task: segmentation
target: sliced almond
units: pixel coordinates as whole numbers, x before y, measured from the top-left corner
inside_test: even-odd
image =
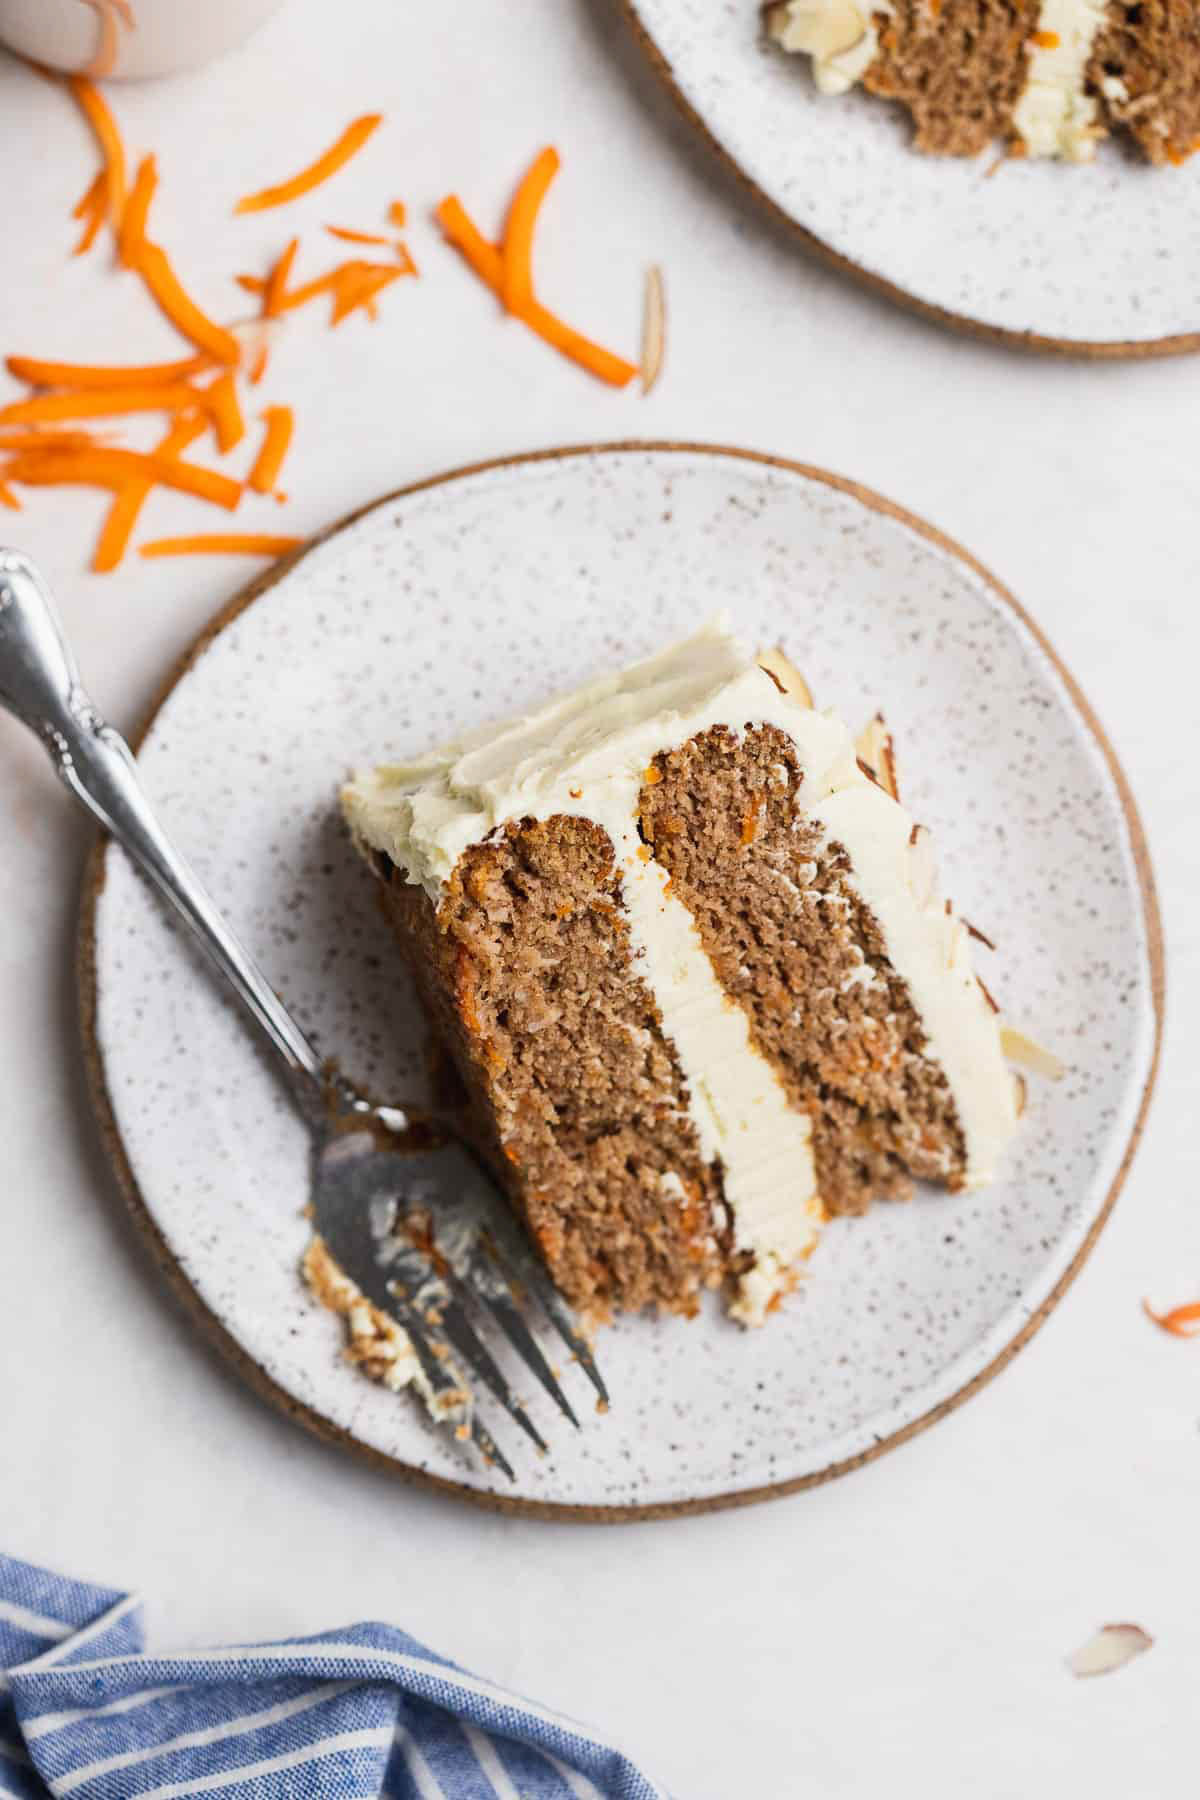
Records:
[[[930,831],[925,826],[916,826],[910,839],[909,850],[908,879],[910,890],[918,906],[926,907],[933,898],[937,884],[937,870]]]
[[[1076,1677],[1088,1677],[1105,1674],[1115,1670],[1152,1647],[1155,1640],[1141,1627],[1130,1623],[1114,1623],[1104,1625],[1083,1645],[1067,1658],[1067,1666]]]
[[[643,393],[648,395],[659,379],[665,354],[666,316],[664,283],[661,270],[656,264],[647,270],[645,279],[640,371]]]
[[[803,676],[780,647],[776,647],[758,651],[757,660],[759,666],[775,680],[777,686],[807,707],[812,708],[814,704],[812,693]]]
[[[882,715],[878,712],[864,728],[856,740],[857,755],[870,767],[879,785],[895,800],[899,801],[899,793],[893,740]]]
[[[1009,1025],[1001,1025],[1000,1032],[1002,1052],[1008,1060],[1052,1080],[1059,1080],[1066,1072],[1066,1066],[1052,1053],[1022,1032]]]

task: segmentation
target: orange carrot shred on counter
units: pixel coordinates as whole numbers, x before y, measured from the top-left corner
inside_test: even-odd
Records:
[[[20,502],[12,490],[4,481],[0,479],[0,504],[12,510],[21,511],[21,506]]]
[[[11,453],[32,450],[75,450],[91,448],[97,441],[92,432],[68,431],[46,432],[32,428],[26,431],[0,432],[0,451]]]
[[[244,554],[276,557],[302,545],[305,539],[294,536],[274,536],[267,534],[206,534],[154,540],[140,545],[140,555],[150,558],[203,553]]]
[[[13,376],[31,386],[45,387],[96,388],[141,387],[179,382],[211,367],[211,357],[200,355],[179,361],[158,364],[131,366],[110,366],[64,363],[13,355],[5,358],[5,366]]]
[[[288,279],[299,247],[299,237],[294,237],[273,266],[262,290],[263,300],[262,310],[265,317],[276,317],[280,313]]]
[[[76,392],[62,391],[38,394],[0,409],[0,424],[47,423],[80,418],[114,416],[147,411],[177,411],[196,407],[199,399],[196,391],[184,383],[138,387],[131,385],[107,390],[98,388]]]
[[[115,232],[119,227],[126,200],[126,162],[124,148],[118,127],[103,97],[91,81],[82,76],[68,76],[67,85],[91,126],[100,146],[105,162],[108,214]]]
[[[241,500],[242,484],[217,472],[158,453],[103,448],[67,453],[28,452],[13,459],[6,467],[7,478],[18,485],[41,486],[78,485],[120,490],[129,480],[149,476],[159,484],[189,494],[232,511]]]
[[[392,240],[385,235],[326,224],[325,229],[328,234],[339,240],[365,245],[388,246]]]
[[[515,315],[560,352],[612,386],[623,387],[637,374],[635,366],[591,341],[565,324],[539,302],[531,299]],[[493,292],[504,300],[504,258],[500,250],[483,237],[457,198],[452,195],[443,200],[436,209],[435,215],[446,237]]]
[[[1143,1308],[1148,1318],[1163,1330],[1173,1335],[1186,1338],[1200,1336],[1200,1302],[1184,1304],[1162,1314],[1155,1312],[1147,1301],[1143,1301]]]
[[[240,443],[245,434],[245,425],[237,395],[235,378],[232,370],[226,370],[205,389],[204,400],[213,422],[219,449],[223,455]]]
[[[330,323],[334,327],[358,308],[365,308],[372,319],[377,316],[373,301],[382,290],[403,276],[405,272],[402,268],[361,263],[344,265],[334,291],[334,299]]]
[[[242,198],[234,208],[236,215],[264,210],[284,204],[311,190],[342,168],[366,142],[382,121],[382,114],[367,114],[354,121],[342,134],[335,143],[310,165],[286,181]]]
[[[261,494],[269,494],[274,490],[292,439],[294,424],[293,408],[286,406],[272,406],[265,409],[263,416],[265,427],[264,437],[254,464],[247,479],[247,485],[254,491]]]
[[[158,182],[156,158],[152,155],[148,155],[140,162],[134,184],[123,211],[118,232],[118,253],[121,262],[128,268],[138,268],[146,240],[146,228],[149,210]]]
[[[101,170],[74,209],[72,217],[86,221],[83,231],[71,254],[77,257],[90,249],[107,214],[107,198],[108,178],[105,170]]]
[[[502,298],[507,309],[518,316],[533,301],[532,248],[537,218],[546,193],[560,166],[559,157],[553,147],[546,147],[536,158],[518,185],[509,209],[501,248],[504,268]]]
[[[145,502],[156,484],[153,475],[131,477],[117,492],[98,540],[91,565],[94,572],[105,573],[117,567],[122,559]],[[206,429],[205,417],[193,415],[176,421],[156,448],[155,455],[175,458]]]
[[[239,346],[232,334],[208,318],[182,288],[165,253],[160,247],[147,241],[143,245],[138,266],[146,287],[163,312],[182,334],[218,362],[235,365],[241,360]]]
[[[396,200],[390,204],[387,215],[390,222],[397,227],[404,227],[407,222],[407,209],[404,201]]]

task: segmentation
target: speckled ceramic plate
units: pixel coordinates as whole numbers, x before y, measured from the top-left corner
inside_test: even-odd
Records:
[[[544,1462],[512,1443],[520,1479],[514,1491],[427,1424],[417,1404],[373,1387],[341,1359],[341,1324],[310,1301],[296,1274],[305,1239],[305,1136],[249,1035],[120,853],[99,851],[84,911],[82,961],[88,1055],[107,1138],[140,1221],[169,1270],[246,1373],[309,1425],[480,1499],[609,1516],[735,1502],[826,1478],[899,1441],[964,1396],[1029,1336],[1079,1266],[1113,1200],[1138,1132],[1156,1056],[1160,963],[1157,922],[1139,826],[1113,758],[1069,678],[1010,598],[960,549],[874,496],[814,470],[732,452],[669,446],[619,446],[501,462],[421,486],[376,505],[241,596],[204,637],[168,690],[140,746],[144,777],[168,824],[316,1041],[375,1091],[401,1097],[420,1090],[426,1033],[367,875],[350,852],[336,812],[336,787],[350,765],[418,750],[652,651],[725,605],[750,641],[781,642],[826,702],[857,722],[883,701],[897,735],[904,797],[941,835],[943,868],[956,901],[1000,946],[985,975],[1013,1017],[1071,1064],[1061,1084],[1032,1084],[1028,1113],[1001,1182],[977,1196],[929,1196],[828,1227],[803,1289],[762,1332],[744,1333],[711,1305],[695,1323],[628,1318],[603,1334],[599,1350],[616,1404],[577,1435],[532,1398],[554,1447]]]
[[[1200,158],[1181,168],[1155,170],[1108,141],[1088,167],[1012,160],[993,173],[995,149],[974,160],[930,158],[911,151],[909,118],[900,109],[860,91],[830,98],[815,91],[806,57],[784,55],[763,39],[760,0],[724,0],[699,8],[692,0],[621,0],[647,53],[681,105],[762,199],[842,268],[947,324],[1039,348],[1105,356],[1159,354],[1200,348]]]

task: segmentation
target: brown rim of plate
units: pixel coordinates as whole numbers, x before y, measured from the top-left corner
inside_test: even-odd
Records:
[[[699,1499],[640,1505],[597,1506],[537,1501],[471,1488],[376,1451],[289,1394],[253,1360],[193,1288],[141,1195],[115,1119],[97,1035],[96,905],[104,884],[108,838],[100,835],[90,854],[84,876],[77,946],[80,1019],[87,1079],[102,1139],[138,1231],[173,1290],[213,1345],[221,1350],[254,1391],[325,1441],[350,1449],[376,1467],[398,1473],[424,1487],[508,1514],[585,1523],[611,1523],[674,1517],[741,1506],[814,1487],[860,1467],[916,1435],[962,1404],[996,1375],[1031,1338],[1065,1294],[1092,1249],[1124,1183],[1144,1127],[1160,1058],[1165,974],[1161,920],[1145,835],[1129,785],[1105,732],[1068,669],[1015,597],[966,549],[918,517],[851,480],[787,458],[705,443],[632,440],[557,448],[485,460],[404,486],[343,518],[252,581],[215,615],[164,681],[132,743],[139,749],[165,700],[220,633],[308,553],[379,507],[458,480],[496,469],[581,456],[652,452],[729,457],[789,472],[834,489],[900,523],[965,565],[1017,616],[1052,663],[1100,749],[1117,788],[1129,833],[1142,900],[1155,1020],[1154,1052],[1134,1123],[1117,1174],[1087,1236],[1049,1296],[990,1363],[951,1396],[861,1453],[798,1478]]]
[[[882,296],[936,324],[988,343],[1058,356],[1107,361],[1148,359],[1188,354],[1200,350],[1200,330],[1145,340],[1081,340],[1056,337],[991,325],[924,300],[867,269],[836,250],[793,217],[756,182],[727,149],[686,96],[671,65],[641,19],[638,0],[618,0],[637,43],[681,113],[700,134],[720,162],[776,221],[825,263]]]

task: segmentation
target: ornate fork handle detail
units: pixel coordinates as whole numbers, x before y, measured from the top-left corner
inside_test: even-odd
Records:
[[[34,731],[48,750],[61,778],[169,901],[283,1059],[303,1106],[316,1119],[324,1109],[325,1081],[320,1058],[159,823],[141,785],[132,753],[122,735],[103,719],[88,696],[61,631],[49,593],[32,563],[18,552],[0,549],[0,703]]]

